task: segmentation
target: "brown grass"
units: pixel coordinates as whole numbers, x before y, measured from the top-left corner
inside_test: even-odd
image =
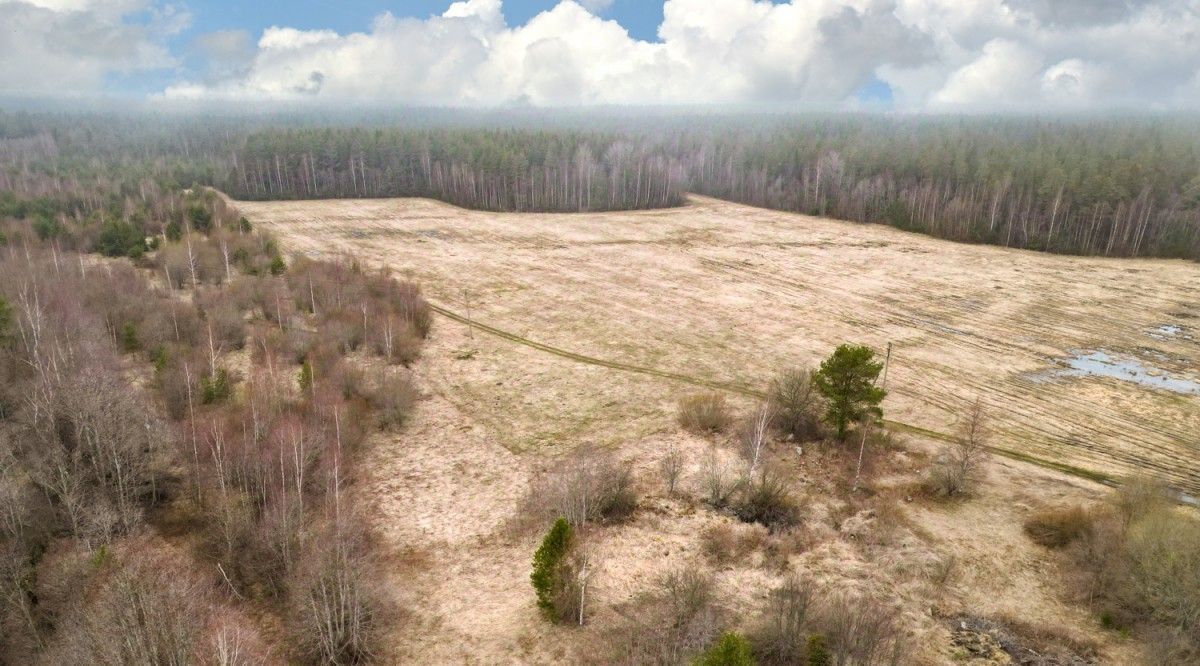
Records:
[[[678,412],[678,420],[681,426],[686,430],[700,434],[719,433],[728,429],[732,422],[732,417],[724,394],[716,393],[704,393],[689,396],[680,401]]]
[[[1031,383],[1021,377],[1096,335],[1127,347],[1143,337],[1136,327],[1176,307],[1153,303],[1136,313],[1113,307],[1108,288],[1140,283],[1147,276],[1125,272],[1144,263],[1071,259],[947,244],[896,232],[703,201],[676,212],[525,216],[467,212],[427,201],[283,202],[248,205],[253,219],[280,232],[288,251],[321,254],[353,249],[371,266],[385,265],[422,283],[438,304],[489,324],[518,338],[593,357],[760,389],[779,367],[812,365],[839,342],[896,343],[884,408],[889,417],[949,433],[967,404],[951,396],[983,394],[996,407],[997,444],[1105,469],[1127,464],[1105,454],[1128,443],[1100,437],[1086,449],[1065,444],[1066,434],[1102,421],[1133,433],[1129,442],[1151,443],[1133,454],[1158,456],[1176,446],[1140,420],[1160,426],[1160,396],[1109,382],[1076,379]],[[360,485],[392,550],[423,544],[436,568],[389,573],[379,582],[400,589],[425,629],[389,635],[399,660],[415,662],[625,663],[602,650],[634,601],[664,572],[709,561],[699,534],[731,518],[686,496],[705,487],[706,441],[673,427],[678,397],[694,388],[650,374],[634,374],[571,360],[443,318],[412,371],[427,396],[403,435],[383,437],[371,448]],[[762,545],[716,570],[715,589],[747,628],[788,570],[810,570],[822,585],[886,599],[903,608],[902,625],[914,637],[918,663],[942,663],[949,632],[928,614],[931,561],[956,554],[955,580],[937,604],[962,604],[986,615],[1017,611],[1035,623],[1099,633],[1094,616],[1062,604],[1045,580],[1053,555],[1023,536],[1020,524],[1029,505],[1091,502],[1099,490],[1008,459],[988,462],[989,480],[971,503],[907,503],[910,522],[884,535],[888,519],[861,496],[903,491],[937,446],[917,432],[903,445],[868,446],[869,486],[850,496],[842,454],[809,443],[773,442],[772,458],[785,458],[789,483],[811,502],[802,528],[764,536]],[[581,629],[546,631],[534,610],[528,583],[528,535],[506,528],[526,492],[580,442],[615,450],[631,467],[640,508],[622,523],[591,526],[599,553],[588,624]],[[680,479],[683,497],[670,498],[657,466],[672,445],[690,462]],[[1131,647],[1098,634],[1106,662],[1130,664]],[[731,449],[721,449],[728,486],[737,487],[740,465]],[[1128,397],[1139,418],[1106,408],[1106,398]],[[1165,267],[1168,294],[1182,278],[1175,262],[1154,262]],[[755,400],[728,394],[730,410],[748,414]],[[862,538],[838,528],[858,513]],[[1173,419],[1193,418],[1176,405]],[[652,631],[647,647],[663,643]]]
[[[1200,467],[1188,444],[1200,430],[1200,414],[1186,397],[1112,380],[1048,376],[1054,361],[1099,344],[1116,353],[1167,357],[1164,368],[1174,373],[1200,375],[1191,344],[1183,337],[1152,338],[1146,332],[1183,315],[1200,316],[1192,294],[1196,268],[1186,262],[1067,257],[948,242],[872,225],[856,225],[696,198],[680,209],[621,213],[524,215],[467,211],[425,200],[247,202],[239,205],[256,226],[277,233],[289,251],[334,254],[353,250],[362,260],[417,279],[436,302],[465,315],[463,293],[471,293],[470,314],[481,321],[528,338],[582,354],[761,388],[781,364],[810,367],[842,342],[853,341],[881,349],[894,342],[885,411],[888,418],[951,434],[970,395],[994,408],[995,445],[1098,471],[1126,475],[1143,460],[1169,472],[1171,481],[1199,489],[1194,480]],[[610,420],[579,422],[578,411],[562,410],[558,394],[543,400],[508,399],[507,412],[521,422],[541,413],[540,426],[514,431],[514,447],[541,446],[569,428],[603,442],[615,440]],[[646,406],[661,401],[662,383],[607,385],[597,393],[591,372],[577,372],[557,385],[556,391],[589,397],[634,428],[647,428]]]
[[[1030,516],[1024,523],[1024,531],[1034,542],[1049,548],[1062,548],[1090,533],[1094,525],[1094,518],[1083,506],[1070,506],[1068,507],[1054,507],[1041,510]]]

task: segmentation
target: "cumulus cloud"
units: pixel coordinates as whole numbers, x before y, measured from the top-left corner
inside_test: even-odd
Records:
[[[634,40],[621,25],[600,15],[608,1],[564,0],[520,26],[506,24],[500,0],[459,0],[440,15],[421,20],[380,14],[367,32],[349,34],[275,26],[261,33],[250,54],[224,76],[169,86],[161,97],[178,99],[313,100],[468,106],[526,103],[548,106],[594,104],[755,103],[845,105],[870,81],[888,84],[898,107],[917,110],[1068,109],[1101,106],[1200,108],[1200,0],[721,0],[666,0],[657,41]],[[87,0],[37,0],[44,3],[87,4]]]
[[[23,94],[86,94],[101,91],[110,75],[133,73],[172,66],[176,62],[161,40],[183,29],[189,21],[187,13],[168,6],[159,6],[147,0],[0,0],[0,92]],[[139,18],[135,23],[127,19],[135,13]]]

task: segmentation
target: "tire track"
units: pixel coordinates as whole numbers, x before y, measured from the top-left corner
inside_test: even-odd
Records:
[[[764,392],[740,383],[724,382],[695,377],[688,375],[588,356],[535,341],[466,317],[430,301],[429,306],[434,312],[455,322],[508,341],[579,363],[650,376],[750,397],[763,398],[767,396]],[[998,446],[988,446],[993,453],[1014,460],[1031,464],[1112,487],[1119,485],[1114,478],[1106,474],[1046,459]],[[884,420],[885,425],[892,428],[946,442],[956,441],[953,435],[892,420]]]

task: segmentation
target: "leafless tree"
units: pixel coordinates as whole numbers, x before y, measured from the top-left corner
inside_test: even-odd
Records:
[[[749,465],[748,475],[753,477],[758,470],[763,458],[770,428],[775,412],[773,405],[768,401],[764,401],[755,411],[750,420],[743,425],[741,435],[743,454],[747,460]]]
[[[733,468],[731,464],[724,460],[716,446],[710,446],[706,459],[701,479],[705,492],[706,502],[717,509],[727,506],[733,497],[745,482],[745,475],[739,474]]]
[[[677,444],[672,443],[669,447],[667,451],[659,462],[659,469],[663,479],[667,486],[668,494],[673,497],[675,495],[678,482],[686,463],[685,456]]]
[[[978,482],[985,463],[990,455],[988,443],[990,434],[987,414],[981,400],[976,399],[970,408],[960,426],[955,440],[941,450],[926,482],[930,490],[935,494],[943,496],[954,496],[969,493],[973,485]]]

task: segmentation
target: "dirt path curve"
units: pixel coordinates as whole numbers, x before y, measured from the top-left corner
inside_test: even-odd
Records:
[[[570,351],[546,345],[463,316],[435,303],[430,303],[433,311],[446,318],[468,327],[508,341],[580,363],[651,376],[696,386],[734,393],[760,399],[766,397],[765,392],[742,385],[726,383],[578,354]],[[1002,456],[1111,486],[1119,485],[1117,480],[1108,475],[996,446],[988,446],[991,451]],[[903,431],[941,441],[954,441],[953,435],[885,418],[885,425]]]

